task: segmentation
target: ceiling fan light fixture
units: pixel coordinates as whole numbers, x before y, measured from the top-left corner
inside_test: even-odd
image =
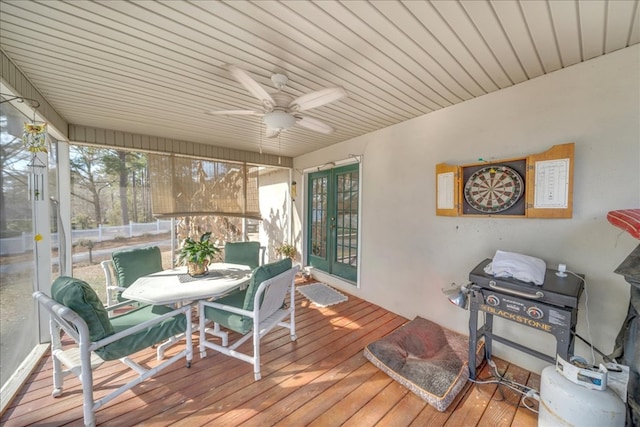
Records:
[[[267,113],[263,116],[263,120],[267,125],[269,127],[273,129],[284,130],[293,127],[296,122],[295,116],[280,110],[276,110],[271,112]]]
[[[330,126],[317,119],[299,114],[300,112],[327,105],[348,95],[341,87],[326,88],[306,93],[296,98],[282,91],[290,79],[284,74],[278,73],[272,74],[271,81],[278,91],[274,93],[269,93],[246,71],[236,66],[229,64],[225,64],[232,77],[262,103],[263,111],[239,110],[208,111],[213,115],[254,115],[261,116],[266,126],[265,137],[270,138],[280,136],[281,132],[293,127],[294,125],[317,132],[327,134],[333,133],[334,129]]]

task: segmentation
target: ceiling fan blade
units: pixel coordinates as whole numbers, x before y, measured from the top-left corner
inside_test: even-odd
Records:
[[[319,120],[309,117],[302,117],[297,119],[296,124],[300,126],[320,133],[329,134],[333,133],[334,129],[330,126]]]
[[[260,100],[267,109],[270,109],[275,103],[271,95],[256,81],[244,70],[233,65],[227,64],[226,67],[234,78],[240,83],[254,96]]]
[[[264,113],[259,111],[249,110],[222,110],[218,111],[214,110],[209,110],[211,111],[207,111],[207,114],[216,115],[253,115],[260,116],[264,115]]]
[[[279,136],[281,131],[281,129],[275,129],[268,126],[266,127],[265,136],[267,138],[274,138]]]
[[[346,96],[348,94],[340,87],[333,88],[327,88],[302,95],[289,103],[289,108],[293,111],[304,111],[310,109],[319,107],[338,100]]]

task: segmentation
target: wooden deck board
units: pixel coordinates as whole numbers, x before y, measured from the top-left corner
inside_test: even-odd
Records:
[[[498,425],[529,427],[537,425],[537,415],[520,405],[520,397],[494,384],[467,384],[448,409],[440,412],[394,381],[366,360],[361,352],[365,345],[382,337],[409,320],[353,296],[341,304],[325,308],[317,308],[296,293],[296,341],[292,343],[286,329],[274,331],[262,339],[262,381],[253,381],[252,365],[207,349],[206,358],[201,358],[197,347],[199,338],[194,334],[194,359],[190,370],[181,363],[174,364],[152,379],[142,383],[107,404],[96,412],[97,424],[104,426],[127,426],[131,425],[168,426],[241,425],[246,426],[338,426],[439,426]],[[63,396],[52,399],[52,360],[48,355],[42,361],[0,419],[0,424],[7,427],[33,425],[82,425],[82,399],[80,381],[73,376],[65,377]],[[112,383],[121,384],[135,375],[118,362],[107,362],[95,371],[96,396],[103,396],[113,389]],[[509,377],[535,388],[539,387],[539,376],[497,359],[498,368]],[[155,366],[155,350],[150,349],[136,355],[136,362]],[[486,364],[479,370],[479,378],[488,378],[490,374]],[[179,344],[168,350],[168,355],[178,351]],[[252,348],[248,341],[240,349]],[[531,405],[537,408],[536,401],[529,401]]]
[[[489,403],[480,421],[479,425],[494,426],[498,427],[511,425],[521,399],[522,395],[505,386],[497,388],[495,396]],[[496,364],[500,373],[502,373],[506,379],[525,385],[528,378],[528,372],[514,365],[508,366],[503,361],[497,361]]]

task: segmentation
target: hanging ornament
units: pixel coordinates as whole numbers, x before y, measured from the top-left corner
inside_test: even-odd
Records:
[[[28,194],[29,200],[39,201],[40,200],[44,200],[44,184],[45,182],[44,175],[47,169],[47,166],[44,160],[38,156],[44,156],[44,154],[38,154],[38,152],[34,152],[31,162],[27,166],[29,167],[30,171],[28,182]],[[46,152],[45,148],[44,152]]]
[[[33,153],[42,152],[47,152],[46,141],[46,123],[37,124],[33,123],[24,123],[23,142],[29,151]]]

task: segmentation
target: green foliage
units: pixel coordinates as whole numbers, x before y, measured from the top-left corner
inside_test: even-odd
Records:
[[[91,218],[87,215],[83,214],[77,214],[72,220],[72,224],[74,227],[74,229],[82,229],[82,230],[91,228],[90,227],[92,222]]]
[[[77,245],[79,245],[83,247],[86,247],[90,249],[94,247],[94,243],[92,240],[88,239],[80,239],[77,241]]]
[[[195,240],[189,237],[184,240],[178,256],[178,262],[183,265],[190,263],[202,264],[206,261],[210,262],[214,260],[215,255],[219,253],[220,251],[211,240],[211,232],[206,232],[200,236],[200,240]]]
[[[294,245],[290,244],[286,241],[285,241],[282,245],[275,248],[275,252],[280,256],[285,256],[291,258],[292,260],[296,257],[297,251]]]

